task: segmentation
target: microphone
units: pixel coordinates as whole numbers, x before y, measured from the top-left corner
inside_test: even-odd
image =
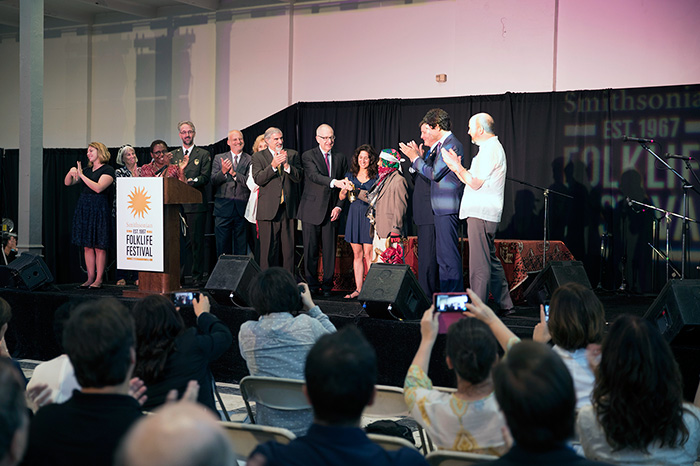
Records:
[[[625,134],[622,138],[624,142],[633,141],[631,142],[648,143],[653,143],[654,141],[653,139],[639,138],[633,137],[629,137]]]
[[[678,159],[688,161],[692,161],[696,160],[695,158],[688,156],[679,155],[667,153],[664,155],[669,159]]]

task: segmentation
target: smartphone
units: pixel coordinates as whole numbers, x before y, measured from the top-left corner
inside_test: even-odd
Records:
[[[305,291],[305,289],[303,285],[299,284],[298,287],[298,289],[301,295],[303,295]]]
[[[545,317],[545,321],[548,321],[549,317],[549,304],[545,304],[544,307]]]
[[[450,292],[448,293],[434,293],[433,300],[436,312],[456,312],[461,313],[467,311],[466,303],[470,303],[469,296],[464,292]]]
[[[173,303],[177,306],[192,306],[193,300],[199,298],[199,292],[174,292],[172,296]]]

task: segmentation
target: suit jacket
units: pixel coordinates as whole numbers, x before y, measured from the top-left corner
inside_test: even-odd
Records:
[[[282,164],[277,169],[273,169],[271,165],[273,155],[269,148],[252,154],[252,172],[255,183],[259,186],[258,201],[257,220],[273,220],[279,208],[282,188],[284,188],[286,211],[289,218],[296,218],[299,199],[300,183],[303,176],[303,170],[298,152],[291,149],[286,149],[290,168],[290,173],[285,172]]]
[[[431,180],[423,175],[418,171],[413,169],[412,177],[414,182],[413,199],[413,220],[416,225],[430,225],[434,224],[434,217],[431,199]],[[425,162],[429,157],[429,149],[422,157]],[[433,166],[434,160],[430,160],[425,163]]]
[[[330,188],[331,179],[343,179],[348,171],[346,157],[339,152],[331,151],[331,175],[329,176],[323,153],[318,146],[303,153],[301,157],[304,171],[304,184],[298,211],[298,219],[313,225],[319,225],[324,222],[326,218],[330,217],[330,213],[334,207],[345,207],[345,201],[339,200],[340,188]]]
[[[213,163],[211,182],[215,190],[214,216],[223,217],[231,217],[236,210],[240,216],[244,216],[247,203],[251,193],[246,183],[248,173],[251,163],[251,156],[244,152],[240,156],[237,167],[235,169],[236,177],[222,173],[222,160],[226,158],[231,159],[232,155],[230,151],[224,153],[215,155]]]
[[[413,163],[414,168],[421,174],[431,181],[431,203],[433,211],[435,215],[441,215],[458,214],[464,188],[464,184],[459,179],[456,174],[449,169],[442,158],[441,154],[435,154],[432,166],[427,163],[423,158],[417,158]],[[443,143],[442,148],[449,149],[453,149],[461,157],[464,164],[463,147],[460,141],[451,133]]]
[[[377,233],[380,238],[387,238],[391,233],[402,234],[404,218],[406,213],[408,197],[407,181],[397,169],[387,177],[378,197],[375,204],[375,228]],[[367,191],[361,190],[358,197],[360,199],[368,203]]]
[[[184,170],[185,179],[197,179],[190,185],[202,192],[202,203],[198,204],[184,204],[184,211],[187,213],[202,212],[207,212],[208,208],[208,198],[206,194],[206,185],[209,183],[212,169],[210,153],[206,150],[195,145],[192,149],[189,155],[189,161]],[[181,146],[172,151],[173,158],[172,162],[176,164],[180,162],[184,156]]]

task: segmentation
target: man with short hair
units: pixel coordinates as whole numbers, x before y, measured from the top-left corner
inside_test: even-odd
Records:
[[[346,326],[341,331],[320,337],[306,358],[304,391],[314,411],[314,422],[305,436],[297,438],[287,445],[271,442],[258,446],[247,461],[249,466],[268,465],[371,465],[375,466],[392,465],[427,465],[426,459],[416,450],[407,447],[394,451],[386,451],[371,441],[360,427],[360,419],[364,408],[374,402],[377,371],[377,361],[375,351],[356,327]]]
[[[191,253],[192,265],[192,275],[193,285],[197,287],[203,285],[204,263],[204,233],[208,208],[208,199],[206,193],[206,186],[210,180],[212,169],[210,152],[194,145],[194,140],[196,133],[194,124],[190,121],[181,121],[177,126],[182,145],[172,152],[172,159],[175,164],[185,163],[184,172],[184,177],[187,183],[202,193],[202,199],[200,203],[183,205],[188,227],[185,239],[187,255]],[[181,281],[184,281],[186,257],[181,257]]]
[[[236,464],[236,457],[224,429],[212,413],[201,406],[191,402],[180,402],[163,406],[152,415],[143,418],[133,426],[125,437],[118,452],[116,462],[117,466],[232,466]]]
[[[260,240],[260,265],[262,270],[275,266],[282,266],[294,276],[295,221],[299,199],[299,189],[303,174],[299,154],[295,150],[283,148],[283,134],[279,128],[271,127],[264,132],[264,139],[269,147],[252,155],[252,173],[255,183],[259,186],[257,216]],[[282,260],[278,259],[281,254]]]
[[[452,149],[442,151],[442,157],[447,165],[465,185],[459,214],[459,218],[466,218],[469,247],[469,274],[470,288],[486,303],[489,296],[489,289],[501,311],[500,315],[506,315],[512,312],[513,304],[504,271],[495,249],[495,236],[503,211],[507,164],[505,151],[494,131],[494,120],[488,113],[479,113],[472,116],[469,121],[469,133],[473,144],[479,145],[479,151],[472,160],[469,171],[461,165],[461,155]]]
[[[61,404],[50,404],[39,409],[31,423],[27,452],[24,465],[112,465],[114,452],[122,437],[133,423],[142,416],[140,404],[129,393],[130,380],[135,364],[135,345],[134,322],[126,308],[114,299],[110,298],[86,302],[76,308],[66,325],[63,335],[64,347],[73,366],[77,380],[82,388],[75,391],[69,400]]]
[[[462,258],[459,248],[458,230],[460,221],[458,213],[464,187],[456,175],[446,164],[440,155],[442,149],[454,151],[460,158],[463,154],[463,146],[451,131],[451,122],[449,114],[442,109],[436,108],[428,111],[420,123],[422,143],[419,147],[413,140],[407,144],[400,143],[400,150],[412,161],[414,170],[419,174],[414,191],[414,221],[418,227],[419,280],[424,290],[430,296],[438,290],[434,288],[436,280],[433,263],[437,261],[439,271],[439,292],[454,292],[463,290]],[[425,181],[429,181],[430,190],[429,197],[430,203],[426,202]],[[430,149],[422,157],[424,145]]]
[[[0,357],[0,464],[11,466],[18,465],[24,454],[29,427],[29,419],[27,405],[25,399],[24,380],[10,359],[5,357]]]
[[[251,156],[243,152],[244,142],[243,134],[236,129],[229,132],[227,141],[230,151],[215,155],[212,171],[212,185],[216,189],[214,205],[215,232],[217,256],[224,254],[246,255],[247,251],[247,221],[244,216],[247,204],[250,197],[250,190],[246,183],[247,176],[251,162]]]
[[[333,281],[335,266],[338,218],[346,201],[339,198],[340,189],[354,189],[353,184],[343,180],[348,170],[345,156],[338,151],[332,150],[335,140],[334,129],[327,124],[321,124],[316,131],[317,146],[303,153],[302,160],[304,171],[304,186],[298,211],[298,217],[302,222],[305,273],[307,282],[312,293],[316,294],[322,292],[325,297],[329,296],[334,285]],[[323,281],[319,283],[318,271],[319,253],[319,239],[321,240],[323,263]]]
[[[560,465],[595,466],[607,464],[588,460],[577,454],[566,444],[574,435],[576,397],[572,378],[567,368],[559,356],[550,348],[544,344],[532,341],[523,341],[512,346],[507,355],[493,370],[493,377],[496,398],[503,412],[509,429],[515,442],[511,449],[498,460],[486,464],[500,466],[531,464],[536,465]]]

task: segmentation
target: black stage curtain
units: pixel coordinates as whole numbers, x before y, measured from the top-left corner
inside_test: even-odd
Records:
[[[624,135],[657,140],[649,146],[658,154],[680,153],[697,157],[700,146],[700,84],[663,87],[491,95],[425,99],[393,99],[362,101],[297,103],[243,130],[249,152],[255,137],[274,125],[284,132],[285,146],[304,152],[315,145],[315,128],[324,121],[335,128],[337,148],[349,158],[357,146],[367,142],[378,148],[397,148],[399,141],[419,140],[418,123],[428,109],[441,106],[451,115],[454,134],[464,143],[467,157],[472,158],[479,149],[468,142],[467,127],[470,116],[484,110],[495,118],[495,130],[507,152],[509,180],[506,187],[504,211],[498,237],[536,240],[543,237],[545,188],[549,190],[549,240],[563,240],[577,259],[583,261],[592,283],[611,290],[623,287],[635,292],[658,291],[665,281],[663,262],[655,260],[648,242],[666,249],[657,231],[666,227],[651,210],[628,206],[626,197],[682,214],[682,184],[637,143],[621,141]],[[76,160],[86,161],[84,149],[44,149],[44,238],[46,261],[60,283],[82,281],[77,248],[69,247],[72,213],[81,188],[64,188],[63,177]],[[17,220],[18,150],[7,150],[2,164],[2,214]],[[697,278],[699,228],[692,224],[688,235],[690,244],[686,277]],[[671,221],[671,261],[680,269],[681,222]],[[225,138],[206,147],[212,155],[228,150]],[[136,148],[140,164],[150,162],[149,148]],[[692,175],[678,159],[669,163],[693,182]],[[695,218],[695,192],[690,191],[690,218]],[[553,191],[569,194],[572,199],[556,195]],[[111,147],[113,161],[118,150]],[[544,189],[525,186],[521,181]]]

